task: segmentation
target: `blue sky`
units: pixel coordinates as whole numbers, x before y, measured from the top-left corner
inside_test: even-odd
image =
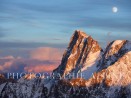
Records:
[[[121,39],[130,39],[131,37],[131,0],[0,0],[0,49],[4,49],[21,48],[30,48],[46,46],[52,47],[65,48],[67,45],[74,30],[79,29],[84,31],[89,35],[91,35],[94,39],[98,40],[101,45],[104,46],[108,40]],[[119,9],[117,13],[113,13],[111,8],[115,6]]]

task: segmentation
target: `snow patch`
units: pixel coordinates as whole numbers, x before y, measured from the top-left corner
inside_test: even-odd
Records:
[[[116,47],[115,46],[120,44],[124,41],[122,40],[115,40],[112,46],[112,47]]]
[[[101,55],[101,51],[100,51],[93,53],[91,52],[89,55],[88,59],[87,59],[85,64],[84,65],[84,66],[81,70],[81,72],[83,76],[85,79],[89,79],[92,75],[92,74],[98,70],[97,63],[98,65],[99,58],[100,58],[102,54]]]

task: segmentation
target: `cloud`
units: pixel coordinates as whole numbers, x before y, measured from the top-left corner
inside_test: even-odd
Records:
[[[12,56],[7,56],[2,58],[1,56],[0,61],[0,71],[3,72],[23,72],[23,70],[26,65],[20,57],[16,57],[16,58]]]
[[[109,31],[109,30],[114,31],[120,31],[127,32],[131,31],[131,22],[125,20],[125,17],[113,17],[115,18],[107,17],[102,17],[102,18],[98,16],[99,17],[91,16],[78,16],[80,17],[70,18],[69,22],[61,23],[61,22],[59,23],[58,21],[57,25],[61,25],[65,26],[69,28],[69,27],[76,28],[76,27],[79,28],[88,28],[99,29]],[[129,20],[131,19],[127,17],[127,20]]]
[[[130,11],[131,7],[130,5],[131,1],[121,1],[119,2],[115,1],[111,1],[117,3],[117,5],[120,9],[121,10],[117,14],[113,14],[111,10],[112,4],[110,1],[107,1],[103,0],[99,2],[95,2],[94,0],[79,0],[71,1],[67,0],[66,2],[61,0],[54,1],[50,2],[43,0],[36,1],[24,0],[20,1],[14,0],[3,0],[0,4],[1,12],[3,12],[0,18],[2,26],[3,27],[7,29],[11,29],[13,30],[8,30],[3,32],[3,33],[8,32],[8,34],[7,35],[13,32],[15,33],[6,39],[11,40],[13,35],[16,38],[21,38],[20,36],[21,36],[20,32],[27,32],[25,33],[29,35],[29,40],[36,40],[35,36],[30,37],[30,35],[34,33],[35,32],[43,32],[39,34],[37,34],[39,39],[43,36],[46,36],[46,40],[45,37],[43,42],[45,42],[48,40],[53,43],[55,42],[58,43],[64,41],[63,43],[67,43],[67,40],[63,40],[59,41],[62,34],[65,38],[71,35],[72,34],[68,33],[65,37],[65,32],[69,32],[79,28],[82,29],[89,30],[90,34],[94,34],[96,37],[100,39],[104,37],[104,36],[105,35],[98,31],[101,30],[104,32],[108,32],[109,31],[113,32],[116,31],[120,31],[124,33],[122,35],[131,31],[131,22],[128,20],[131,20],[130,15]],[[59,44],[42,43],[38,43],[30,42],[32,43],[25,42],[27,43],[21,42],[8,42],[4,41],[6,42],[0,42],[0,48],[33,48],[45,46],[48,47],[66,47],[64,46],[68,44]],[[53,39],[50,36],[51,34],[56,36],[59,38]],[[26,40],[22,37],[21,41],[22,40]],[[17,27],[18,25],[18,28],[14,28],[12,27]],[[48,36],[46,33],[49,32]],[[63,5],[67,5],[68,6],[63,6]],[[42,28],[38,28],[41,27],[42,25]],[[29,24],[31,25],[26,25]],[[21,27],[22,24],[22,29]]]
[[[19,72],[19,73],[24,72],[50,72],[56,68],[59,64],[61,62],[55,61],[57,62],[45,61],[40,61],[32,59],[26,59],[17,57],[19,58],[17,58],[11,59],[13,58],[9,59],[8,57],[2,57],[4,58],[0,59],[0,72],[16,72],[14,73]]]
[[[8,61],[3,64],[5,65],[0,66],[0,70],[3,71],[5,71],[9,69],[13,63],[13,61]]]
[[[9,55],[10,56],[0,57],[0,72],[50,72],[56,68],[60,63],[62,57],[63,49],[54,48],[48,47],[41,47],[30,51],[29,53],[30,57],[28,58],[16,57]]]
[[[51,40],[58,40],[58,41],[63,39],[59,38],[54,38]]]
[[[78,0],[76,1],[79,2],[78,4],[73,4],[77,2],[75,1],[76,2],[70,2],[70,5],[69,2],[64,2],[60,0],[57,0],[55,1],[50,2],[46,1],[39,1],[42,3],[32,2],[31,4],[29,0],[29,2],[25,2],[17,3],[17,7],[19,7],[19,8],[28,10],[35,11],[43,13],[48,13],[52,14],[61,13],[70,13],[84,10],[84,8],[82,6],[85,4],[82,4],[82,2]],[[67,6],[63,6],[63,4],[69,5]],[[79,6],[79,9],[76,8]],[[55,3],[58,2],[60,3]]]
[[[37,72],[35,73],[44,72],[52,72],[52,70],[53,70],[58,66],[54,64],[55,65],[46,65],[42,64],[44,65],[40,65],[30,66],[26,66],[24,69],[25,71],[30,72]]]
[[[10,42],[6,41],[0,41],[0,47],[1,45],[0,49],[9,48],[32,48],[43,47],[41,46],[46,47],[52,47],[57,48],[55,47],[60,48],[62,48],[66,46],[66,44],[57,44],[53,43],[55,44],[51,43],[46,43],[42,42],[44,43],[40,42],[25,42],[17,41],[13,42],[15,41]]]
[[[23,61],[25,62],[27,66],[24,67],[24,71],[29,72],[52,72],[57,66],[58,68],[58,66],[60,63],[60,61],[51,60],[47,60],[35,59],[31,59],[33,58]]]
[[[1,38],[5,37],[9,35],[7,32],[8,32],[12,29],[6,28],[4,28],[4,27],[0,25],[0,38]],[[0,15],[0,21],[4,20]],[[2,23],[2,22],[1,21],[1,23]]]
[[[5,36],[5,34],[0,32],[0,38]]]
[[[63,50],[61,49],[55,48],[45,47],[41,47],[36,49],[30,52],[32,53],[30,55],[32,59],[34,59],[42,61],[44,60],[45,61],[49,61],[47,60],[52,61],[60,61],[63,53]]]
[[[10,60],[15,59],[13,56],[9,55],[10,56],[0,57],[0,59],[6,60]]]

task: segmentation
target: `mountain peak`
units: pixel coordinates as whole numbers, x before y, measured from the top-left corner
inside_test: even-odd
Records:
[[[86,33],[80,30],[76,30],[73,35],[78,34],[80,36],[86,37],[87,39],[88,35]]]
[[[90,35],[89,37],[86,33],[82,32],[84,31],[76,30],[71,38],[70,42],[68,46],[63,55],[63,57],[61,63],[57,69],[53,71],[54,75],[56,72],[56,74],[60,73],[62,75],[60,76],[71,74],[69,73],[73,73],[75,74],[80,72],[81,70],[85,72],[85,69],[86,71],[88,67],[92,67],[94,72],[96,67],[96,66],[95,66],[99,57],[101,54],[101,48],[98,43],[98,42],[94,40]],[[93,67],[94,65],[95,67]],[[93,56],[95,57],[92,57]]]
[[[100,69],[99,70],[106,68],[111,65],[113,64],[126,53],[130,51],[131,51],[131,41],[125,40],[115,40],[111,42],[110,42],[105,51],[102,57],[104,59],[101,59],[101,64],[99,65],[102,65]]]

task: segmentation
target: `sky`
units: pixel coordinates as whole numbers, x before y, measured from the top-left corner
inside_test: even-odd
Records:
[[[58,58],[62,57],[62,53],[67,46],[70,40],[71,36],[75,30],[81,30],[85,32],[99,42],[102,47],[106,46],[107,42],[118,39],[126,39],[130,40],[131,36],[131,0],[0,0],[0,57],[3,59],[10,57],[14,59],[21,58],[28,59],[31,63],[34,59],[32,56],[32,51],[40,53],[44,52],[48,60],[44,57],[43,61],[49,61],[51,56],[46,54],[47,48],[51,51],[49,51],[50,54],[54,50],[61,53]],[[115,14],[112,10],[113,7],[117,7],[118,10]],[[5,62],[0,65],[4,67]],[[38,51],[42,48],[42,50]],[[36,60],[37,55],[35,59]],[[14,62],[17,60],[13,61]]]

